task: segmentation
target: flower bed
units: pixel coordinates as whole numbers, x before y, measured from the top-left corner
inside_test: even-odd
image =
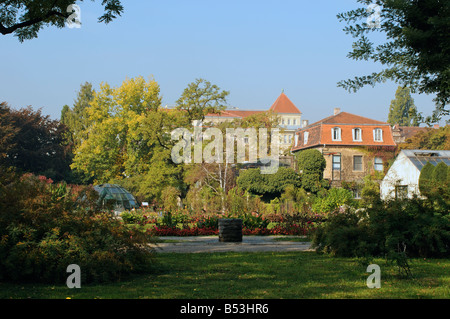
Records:
[[[148,230],[149,233],[155,236],[199,236],[218,235],[219,232],[217,228],[210,227],[200,228],[199,227],[185,228],[181,229],[176,227],[162,226],[156,226]]]
[[[137,212],[125,212],[122,216],[124,223],[144,226],[149,234],[156,236],[201,236],[218,235],[218,220],[221,218],[239,218],[243,220],[243,235],[292,235],[303,236],[308,234],[311,230],[315,228],[316,223],[321,221],[315,215],[309,219],[304,217],[294,220],[292,216],[263,216],[257,213],[248,213],[238,216],[210,215],[204,215],[190,216],[187,214],[177,213],[173,214],[169,213],[161,213]]]

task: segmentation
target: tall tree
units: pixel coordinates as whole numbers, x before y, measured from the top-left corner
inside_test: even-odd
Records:
[[[181,179],[179,175],[181,168],[175,165],[171,160],[170,133],[171,125],[177,125],[177,117],[173,112],[160,109],[161,101],[159,84],[151,78],[148,82],[142,77],[125,80],[120,87],[110,87],[108,83],[103,83],[86,110],[89,121],[84,133],[86,138],[74,151],[75,156],[71,168],[80,170],[92,177],[96,183],[116,182],[123,185],[142,199],[159,199],[162,189],[171,185],[178,185]]]
[[[69,129],[67,139],[68,139],[68,143],[73,144],[74,148],[78,147],[81,143],[81,142],[87,138],[87,129],[89,126],[89,119],[88,115],[87,110],[90,106],[90,104],[93,100],[95,92],[93,88],[91,83],[86,82],[80,86],[80,89],[74,102],[73,109],[66,105],[63,108],[61,112],[61,122],[66,125]]]
[[[198,120],[203,121],[208,113],[218,113],[225,109],[227,100],[226,99],[230,92],[222,90],[216,85],[204,79],[196,79],[194,82],[190,83],[186,89],[183,92],[181,96],[176,103],[176,109],[185,111],[188,119],[191,124],[193,120]]]
[[[352,59],[378,62],[386,68],[378,72],[339,82],[337,85],[351,91],[356,91],[361,88],[368,85],[374,86],[387,80],[391,80],[403,86],[410,87],[413,93],[436,94],[435,102],[437,106],[430,116],[424,117],[420,114],[421,120],[430,124],[436,122],[444,116],[450,115],[450,111],[447,106],[450,98],[450,32],[448,20],[450,16],[450,6],[448,1],[432,0],[356,0],[365,7],[338,14],[337,18],[350,24],[343,30],[357,39],[353,44],[353,50],[347,56]],[[382,32],[386,38],[386,42],[376,45],[365,35],[371,32]],[[379,5],[380,10],[375,12],[367,10],[373,4]],[[378,23],[374,25],[370,21],[373,16]]]
[[[75,12],[69,7],[77,2],[83,2],[83,0],[55,0],[51,1],[31,0],[7,0],[0,2],[0,33],[4,35],[13,33],[18,38],[20,42],[38,37],[38,32],[43,28],[49,26],[55,26],[59,28],[64,28],[67,19]],[[98,18],[98,22],[108,23],[122,14],[124,10],[120,0],[101,0],[104,7],[104,13]]]
[[[417,117],[417,109],[414,103],[414,100],[411,96],[409,88],[399,86],[395,94],[395,99],[391,101],[388,117],[388,122],[392,125],[398,124],[401,126],[417,126],[419,125]]]

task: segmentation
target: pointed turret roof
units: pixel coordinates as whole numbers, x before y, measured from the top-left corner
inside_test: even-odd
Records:
[[[281,94],[273,104],[270,109],[272,111],[276,113],[282,113],[297,114],[301,114],[300,110],[294,105],[290,99],[286,96],[284,92],[281,93]]]

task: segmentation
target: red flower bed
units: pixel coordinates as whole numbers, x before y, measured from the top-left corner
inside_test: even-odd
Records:
[[[155,236],[199,236],[218,235],[219,233],[218,229],[213,227],[207,227],[201,228],[197,227],[187,228],[179,229],[181,228],[162,226],[157,226],[148,231]],[[276,226],[270,229],[264,228],[256,228],[252,229],[244,227],[242,231],[243,235],[307,235],[308,230],[298,225],[292,225],[288,227]]]
[[[290,227],[278,226],[276,226],[270,229],[264,228],[254,228],[256,229],[243,228],[243,235],[306,235],[308,231],[308,230],[298,225],[291,225]]]

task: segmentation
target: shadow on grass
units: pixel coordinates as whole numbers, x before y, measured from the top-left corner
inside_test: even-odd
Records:
[[[450,264],[450,259],[425,261],[417,260],[412,262],[413,269],[417,275],[414,280],[407,280],[397,277],[393,269],[385,266],[383,260],[376,260],[382,269],[382,289],[369,289],[366,285],[367,276],[366,267],[353,258],[335,258],[313,252],[286,252],[234,253],[164,254],[158,255],[151,274],[135,275],[125,278],[121,282],[98,285],[82,285],[82,289],[68,289],[64,283],[56,286],[27,284],[22,286],[0,283],[0,298],[97,298],[128,299],[143,298],[172,299],[184,298],[189,299],[261,299],[265,298],[276,299],[284,299],[353,298],[449,298],[450,275],[448,271]]]

